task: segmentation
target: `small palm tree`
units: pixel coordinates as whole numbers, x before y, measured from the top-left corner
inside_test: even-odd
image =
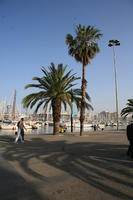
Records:
[[[83,135],[84,128],[85,110],[85,92],[87,84],[87,82],[85,78],[85,67],[89,64],[90,64],[91,59],[93,59],[95,55],[95,54],[99,52],[99,48],[97,42],[97,41],[102,35],[99,30],[91,26],[87,26],[87,27],[79,25],[76,28],[76,35],[74,38],[71,34],[67,34],[66,39],[66,43],[68,46],[68,50],[69,54],[75,58],[78,62],[82,63],[82,87],[81,85],[82,93],[81,109],[80,120],[80,135]]]
[[[81,109],[82,94],[82,90],[80,89],[74,89],[72,90],[71,91],[71,103],[72,101],[71,108],[71,133],[73,130],[73,122],[72,115],[73,109],[72,107],[73,103],[77,105],[76,106],[78,110]],[[91,99],[87,92],[85,94],[85,109],[88,110],[93,110],[93,108],[91,104],[90,105]]]
[[[58,64],[57,69],[56,69],[54,64],[52,62],[49,68],[48,67],[49,71],[47,70],[43,67],[41,69],[44,74],[43,77],[39,78],[40,77],[35,77],[31,80],[34,80],[38,82],[37,84],[29,84],[25,86],[25,89],[30,88],[37,88],[41,91],[34,93],[30,94],[23,98],[22,102],[25,108],[29,108],[31,109],[36,105],[35,113],[36,112],[37,112],[41,105],[46,110],[49,105],[50,110],[52,108],[53,119],[54,125],[53,134],[57,135],[59,132],[59,126],[61,114],[61,105],[64,105],[65,110],[67,107],[67,105],[71,106],[71,89],[75,84],[75,80],[80,79],[74,75],[76,74],[71,74],[71,70],[66,73],[66,65],[64,68],[62,64]],[[77,98],[77,106],[79,100]]]
[[[133,99],[128,99],[128,103],[127,104],[126,103],[127,107],[123,108],[121,112],[121,116],[124,116],[125,117],[130,114],[133,114]]]
[[[71,96],[72,102],[76,104],[77,108],[78,109],[82,108],[81,107],[82,94],[82,90],[80,89],[76,89],[78,88],[71,90]],[[91,99],[87,92],[85,94],[85,109],[89,110],[93,110],[93,108],[91,104],[90,105]]]

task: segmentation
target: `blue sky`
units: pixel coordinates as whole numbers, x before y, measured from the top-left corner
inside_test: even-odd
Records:
[[[91,25],[101,30],[103,36],[99,42],[100,52],[86,68],[86,78],[88,82],[87,91],[90,95],[92,100],[92,104],[94,108],[94,112],[99,112],[105,110],[112,112],[115,112],[115,89],[114,72],[113,49],[108,47],[108,41],[111,39],[117,39],[120,41],[121,45],[115,48],[116,52],[116,56],[118,85],[119,109],[120,111],[126,104],[128,98],[133,98],[133,45],[133,0],[81,0],[27,0],[0,0],[0,101],[2,101],[5,96],[9,104],[12,102],[14,89],[17,89],[17,104],[20,104],[22,98],[31,92],[31,90],[24,90],[24,86],[31,82],[33,76],[41,76],[42,74],[40,69],[42,65],[46,67],[53,61],[56,65],[62,62],[65,66],[67,64],[69,69],[73,69],[74,74],[76,72],[79,77],[82,73],[82,66],[74,60],[74,58],[68,55],[68,49],[65,43],[65,38],[67,33],[75,34],[74,29],[79,23],[86,26]],[[80,87],[80,80],[78,84]]]

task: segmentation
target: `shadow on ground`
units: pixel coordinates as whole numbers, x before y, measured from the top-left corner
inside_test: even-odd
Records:
[[[33,170],[28,164],[31,159],[35,158],[40,161],[61,170],[86,183],[91,186],[96,188],[112,196],[117,197],[122,200],[133,199],[133,194],[129,193],[125,193],[121,188],[124,187],[129,188],[127,189],[132,190],[133,186],[133,162],[127,158],[125,154],[127,147],[127,145],[104,143],[100,142],[96,142],[68,143],[64,140],[55,140],[49,141],[45,140],[45,136],[43,139],[39,138],[32,138],[31,141],[27,141],[23,144],[14,145],[12,142],[12,138],[0,137],[0,141],[1,147],[7,147],[2,154],[2,157],[8,161],[18,161],[23,170],[30,175],[42,181],[46,182],[50,182],[50,178],[42,175],[38,172]],[[59,177],[54,177],[55,181],[56,182],[60,181]]]
[[[24,180],[24,178],[17,173],[15,171],[11,165],[7,163],[4,159],[0,157],[0,199],[3,200],[50,200],[43,195],[43,197],[36,191],[35,190],[31,185]]]

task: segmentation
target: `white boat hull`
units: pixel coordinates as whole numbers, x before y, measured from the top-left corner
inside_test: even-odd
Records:
[[[1,129],[6,130],[16,130],[16,126],[14,125],[12,125],[8,124],[10,125],[6,124],[7,125],[2,124],[1,127]]]

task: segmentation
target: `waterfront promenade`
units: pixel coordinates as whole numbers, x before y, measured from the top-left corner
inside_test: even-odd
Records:
[[[133,200],[133,160],[132,160],[126,156],[126,152],[128,145],[128,140],[127,142],[125,131],[121,132],[90,132],[81,138],[78,134],[68,134],[63,136],[41,135],[25,135],[26,140],[24,144],[14,144],[13,141],[15,136],[0,136],[0,199],[3,200],[80,200]]]

